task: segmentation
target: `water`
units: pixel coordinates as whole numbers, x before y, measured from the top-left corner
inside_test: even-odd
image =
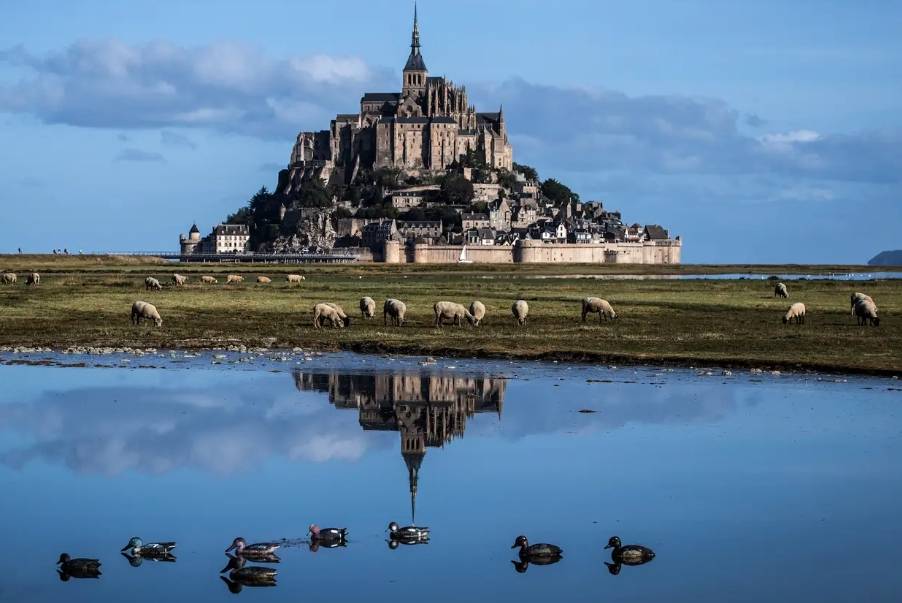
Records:
[[[565,596],[568,601],[629,600],[633,601],[898,600],[902,590],[899,503],[902,492],[901,383],[891,379],[681,371],[496,361],[446,360],[423,367],[417,360],[340,354],[312,357],[274,355],[244,362],[248,355],[124,358],[118,356],[81,358],[36,354],[24,360],[89,365],[85,368],[19,365],[20,356],[2,356],[0,370],[0,561],[6,570],[0,585],[1,601],[217,601],[234,597],[218,573],[227,562],[222,550],[238,535],[253,541],[288,538],[296,544],[281,548],[276,588],[243,587],[246,601],[383,601],[425,596],[431,601],[534,601]],[[520,534],[564,547],[563,561],[516,572],[511,544]],[[177,541],[176,562],[131,565],[118,553],[130,536]],[[652,562],[611,575],[604,545],[613,534],[655,548]],[[102,578],[59,580],[54,563],[61,552],[102,559]],[[389,548],[385,531],[388,521],[410,524],[415,504],[416,522],[433,528],[430,544]],[[310,523],[351,529],[347,548],[311,550],[302,540]],[[97,368],[126,364],[156,368]]]
[[[551,279],[584,279],[607,280],[768,280],[774,275],[779,281],[821,280],[857,282],[862,281],[893,280],[902,279],[902,272],[894,271],[885,272],[853,273],[786,273],[772,274],[750,273],[694,274],[572,274],[550,275],[526,275],[519,278],[542,280]],[[479,278],[494,279],[494,276],[482,276]]]

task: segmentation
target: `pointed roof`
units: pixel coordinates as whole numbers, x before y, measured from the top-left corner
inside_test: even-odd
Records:
[[[426,71],[427,69],[420,51],[420,38],[419,33],[416,2],[414,4],[414,18],[411,43],[411,51],[404,68],[404,71]]]
[[[200,232],[196,224],[197,223],[193,224],[189,232],[189,234],[192,233],[198,233]]]

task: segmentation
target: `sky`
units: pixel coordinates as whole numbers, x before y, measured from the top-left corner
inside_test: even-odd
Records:
[[[631,223],[659,223],[683,239],[683,262],[863,263],[881,250],[902,248],[902,2],[766,1],[761,2],[522,0],[422,0],[418,3],[423,56],[431,73],[465,85],[478,110],[493,111],[503,105],[516,160],[570,185],[585,200],[601,200]],[[284,1],[234,2],[86,1],[74,3],[35,0],[4,5],[0,44],[0,252],[67,249],[90,251],[175,250],[179,234],[196,222],[205,233],[263,186],[273,187],[298,131],[326,129],[336,113],[354,112],[364,91],[399,91],[402,68],[409,50],[413,2],[390,0],[330,2]]]

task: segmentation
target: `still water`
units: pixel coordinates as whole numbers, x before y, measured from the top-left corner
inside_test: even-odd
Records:
[[[0,601],[191,601],[244,600],[275,601],[390,601],[425,598],[431,601],[629,600],[634,601],[898,601],[902,595],[902,470],[902,383],[891,379],[711,372],[496,361],[444,360],[425,366],[418,359],[344,355],[255,358],[169,355],[138,359],[52,357],[54,361],[86,367],[20,365],[21,357],[5,356],[0,371]],[[236,587],[219,577],[227,561],[223,551],[237,535],[254,542],[285,538],[275,587]],[[175,563],[145,561],[136,568],[118,553],[131,536],[177,542]],[[655,560],[611,574],[604,546],[611,535],[655,549]],[[518,534],[565,549],[560,563],[516,569],[512,543]],[[102,559],[101,578],[60,580],[55,563],[61,553]],[[431,527],[429,544],[390,548],[385,528],[391,520]],[[348,547],[311,549],[304,540],[308,523],[349,528]]]

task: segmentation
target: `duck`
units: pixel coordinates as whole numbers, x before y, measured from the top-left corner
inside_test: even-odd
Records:
[[[611,556],[614,564],[606,563],[610,572],[615,575],[619,573],[621,564],[630,566],[641,565],[654,559],[655,555],[653,550],[645,546],[632,544],[628,545],[623,545],[619,536],[611,536],[605,549],[612,549]]]
[[[315,524],[311,524],[308,528],[308,532],[311,540],[311,544],[332,548],[340,546],[346,546],[347,542],[347,528],[320,528]]]
[[[222,580],[226,583],[230,591],[234,593],[240,592],[243,586],[260,587],[276,586],[277,570],[272,568],[257,566],[246,566],[246,561],[243,557],[239,556],[228,555],[229,559],[228,563],[219,573],[229,572],[228,577],[220,576]]]
[[[98,559],[80,558],[72,558],[66,553],[62,553],[57,563],[59,575],[61,580],[66,581],[71,577],[80,578],[99,578],[101,574],[100,568],[101,563]]]
[[[227,553],[235,549],[237,556],[256,559],[264,557],[274,557],[278,560],[274,552],[280,547],[280,543],[271,542],[261,543],[247,544],[246,540],[242,537],[236,537],[231,544],[225,551]]]
[[[401,527],[397,522],[392,521],[388,526],[389,535],[391,540],[407,544],[427,543],[430,537],[430,528],[426,527],[408,526]]]
[[[514,543],[511,548],[515,548],[519,547],[519,554],[520,560],[536,564],[546,564],[555,563],[560,560],[563,552],[561,548],[553,544],[541,543],[530,545],[525,535],[521,535],[516,538]]]
[[[142,539],[138,537],[131,537],[126,546],[121,549],[121,553],[126,553],[130,556],[137,557],[160,557],[170,555],[172,550],[176,547],[176,542],[143,543]]]

